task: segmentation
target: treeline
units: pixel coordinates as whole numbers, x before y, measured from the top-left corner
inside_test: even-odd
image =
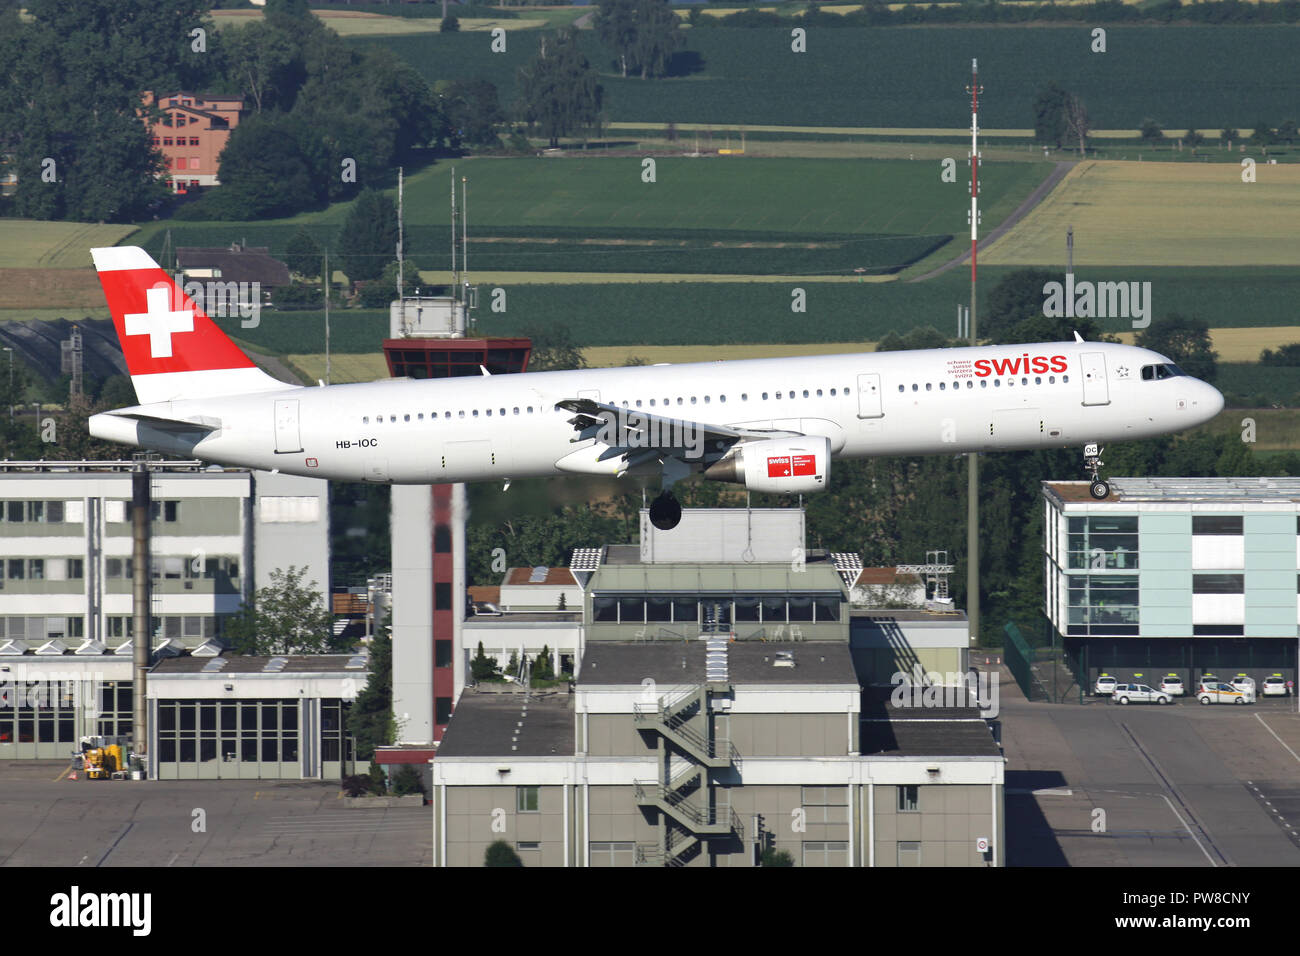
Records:
[[[1010,2],[966,3],[947,5],[912,3],[894,10],[881,0],[868,0],[861,10],[845,14],[822,11],[819,7],[811,7],[801,16],[792,17],[752,8],[721,17],[709,15],[704,7],[692,6],[689,20],[692,27],[738,27],[743,28],[799,25],[821,28],[964,23],[1084,22],[1090,24],[1187,22],[1218,25],[1227,24],[1293,23],[1300,21],[1300,0],[1282,0],[1276,3],[1250,3],[1233,0],[1185,4],[1177,0],[1168,0],[1148,6],[1129,5],[1117,0],[1102,0],[1093,4],[1067,5]]]

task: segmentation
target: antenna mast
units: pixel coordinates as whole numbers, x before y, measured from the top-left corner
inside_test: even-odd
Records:
[[[970,641],[978,644],[980,632],[979,487],[979,467],[978,452],[968,452],[967,567],[967,611]],[[971,95],[972,118],[971,123],[972,142],[970,155],[971,169],[971,202],[969,214],[971,233],[971,289],[969,313],[969,342],[971,347],[977,346],[976,312],[977,248],[979,219],[978,202],[978,165],[979,161],[978,140],[978,96],[982,89],[978,82],[977,60],[972,58],[972,81],[967,90]]]
[[[398,225],[399,235],[396,249],[398,266],[397,275],[397,297],[400,302],[403,295],[403,185],[403,167],[399,167],[398,190]]]
[[[459,282],[457,236],[457,226],[458,222],[455,184],[456,186],[455,167],[452,167],[451,172],[451,239],[452,266],[451,275],[452,294],[454,298],[459,296]]]

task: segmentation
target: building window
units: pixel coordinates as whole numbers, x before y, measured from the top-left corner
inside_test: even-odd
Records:
[[[1138,568],[1138,516],[1069,517],[1068,531],[1069,569],[1134,570]]]
[[[1241,515],[1236,516],[1192,516],[1192,534],[1197,535],[1243,535],[1243,519]]]
[[[447,611],[452,610],[451,591],[452,586],[450,582],[436,582],[434,586],[434,596],[435,600],[434,611]]]
[[[600,842],[594,841],[589,844],[590,854],[590,866],[595,867],[609,867],[632,866],[635,862],[635,844],[631,842]]]
[[[1193,574],[1193,594],[1244,594],[1244,574]]]
[[[897,808],[899,812],[919,812],[919,785],[901,785],[897,788],[898,798],[898,804]]]
[[[842,786],[816,787],[804,786],[802,790],[802,804],[805,814],[805,823],[832,824],[845,823],[849,822],[848,789]]]
[[[435,641],[435,667],[448,667],[452,666],[452,641],[440,639]]]
[[[848,865],[848,846],[846,841],[807,841],[802,844],[802,865],[806,867],[844,867]]]
[[[540,812],[540,786],[520,786],[516,788],[517,794],[517,812]]]
[[[516,844],[518,851],[523,852],[536,852],[540,851],[540,843],[536,841],[521,841]]]
[[[921,842],[897,842],[897,866],[902,867],[921,867]]]
[[[437,697],[435,700],[435,724],[440,725],[445,725],[450,721],[452,714],[452,701],[450,697]]]
[[[450,553],[452,549],[451,532],[450,525],[443,523],[439,523],[435,525],[434,536],[434,549],[435,553]]]
[[[1067,635],[1133,635],[1138,633],[1139,617],[1139,601],[1138,576],[1132,575],[1093,574],[1095,575],[1068,575],[1068,602]]]

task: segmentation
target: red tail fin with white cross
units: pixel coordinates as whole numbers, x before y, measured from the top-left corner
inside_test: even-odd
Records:
[[[293,387],[264,374],[145,251],[138,247],[110,247],[91,250],[137,397],[141,404],[271,391]]]

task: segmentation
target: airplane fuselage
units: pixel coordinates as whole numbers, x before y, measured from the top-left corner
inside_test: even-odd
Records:
[[[161,419],[204,421],[215,429],[186,435],[108,413],[92,417],[91,430],[96,436],[220,463],[340,480],[403,483],[436,483],[619,472],[619,458],[597,461],[594,438],[576,441],[572,412],[556,408],[556,402],[584,398],[684,423],[704,423],[826,437],[834,458],[1030,449],[1147,438],[1190,428],[1212,418],[1222,407],[1222,397],[1213,387],[1183,374],[1144,378],[1143,369],[1170,361],[1150,350],[1108,343],[1040,343],[906,352],[886,352],[349,384],[167,402],[139,407]]]

